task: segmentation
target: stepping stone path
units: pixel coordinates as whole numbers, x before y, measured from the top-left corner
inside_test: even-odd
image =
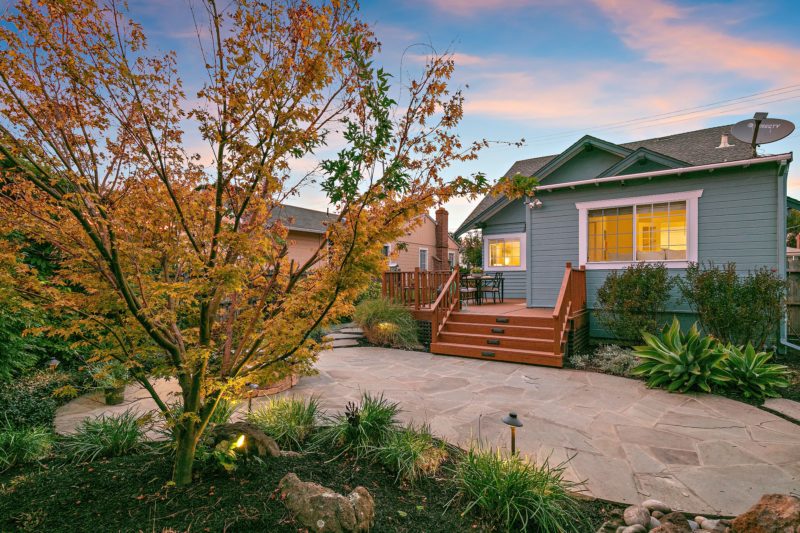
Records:
[[[781,398],[772,398],[764,401],[764,407],[794,420],[800,422],[800,403],[789,399]]]
[[[359,340],[363,338],[363,332],[361,328],[357,327],[346,327],[330,333],[325,336],[325,340],[331,340],[333,349],[340,348],[359,346]]]

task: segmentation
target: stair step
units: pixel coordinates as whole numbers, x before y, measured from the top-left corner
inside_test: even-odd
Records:
[[[541,339],[553,339],[553,328],[541,326],[520,326],[494,323],[490,324],[459,322],[448,320],[445,324],[444,331],[458,333],[480,334],[496,336],[508,336]]]
[[[553,321],[551,317],[534,317],[530,316],[477,314],[473,313],[454,312],[450,316],[448,321],[460,323],[473,323],[491,325],[500,327],[504,325],[511,326],[546,327],[552,327]]]
[[[480,359],[559,367],[563,367],[562,357],[549,352],[501,348],[492,346],[480,347],[465,344],[442,342],[431,343],[430,351],[436,354],[461,356]]]
[[[487,349],[500,348],[508,348],[529,351],[541,351],[546,352],[553,349],[553,344],[552,331],[550,339],[537,339],[499,335],[492,335],[444,331],[439,334],[438,340],[443,343],[468,345]]]

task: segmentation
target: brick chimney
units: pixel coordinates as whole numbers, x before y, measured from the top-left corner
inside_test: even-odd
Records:
[[[448,221],[449,215],[447,210],[441,207],[435,212],[436,218],[436,256],[439,261],[437,267],[441,270],[449,270],[448,255],[449,248]]]

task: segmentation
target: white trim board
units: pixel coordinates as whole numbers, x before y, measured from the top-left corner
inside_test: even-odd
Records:
[[[526,271],[526,262],[527,232],[520,232],[518,233],[511,233],[483,235],[483,267],[484,271],[498,271],[502,272],[519,271]],[[489,239],[519,239],[520,243],[520,266],[489,266]]]
[[[687,203],[687,256],[686,260],[660,260],[651,262],[664,264],[668,268],[686,268],[690,262],[696,262],[698,258],[698,200],[702,195],[703,189],[672,193],[583,202],[579,202],[574,205],[578,209],[579,237],[579,265],[589,270],[621,269],[642,261],[588,262],[588,211],[596,209],[633,206],[639,204],[648,204],[683,201]],[[636,242],[635,225],[634,226],[634,247]]]

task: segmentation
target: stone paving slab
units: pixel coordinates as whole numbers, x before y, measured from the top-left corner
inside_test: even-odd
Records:
[[[509,411],[516,411],[525,425],[517,432],[517,445],[522,454],[556,463],[571,457],[566,473],[569,479],[586,482],[586,493],[601,498],[632,503],[655,497],[678,509],[699,514],[737,515],[747,509],[764,493],[789,491],[800,486],[800,427],[763,410],[723,397],[699,394],[682,395],[649,389],[640,381],[586,372],[433,355],[428,353],[366,347],[337,349],[322,353],[316,365],[319,375],[301,378],[300,384],[286,394],[319,395],[325,409],[339,411],[349,401],[357,400],[363,391],[383,392],[388,399],[401,402],[403,420],[429,424],[435,434],[465,448],[479,440],[485,446],[507,448],[510,432],[498,419]]]
[[[800,421],[800,403],[789,399],[781,398],[772,398],[764,401],[764,407],[793,419],[796,421]]]

